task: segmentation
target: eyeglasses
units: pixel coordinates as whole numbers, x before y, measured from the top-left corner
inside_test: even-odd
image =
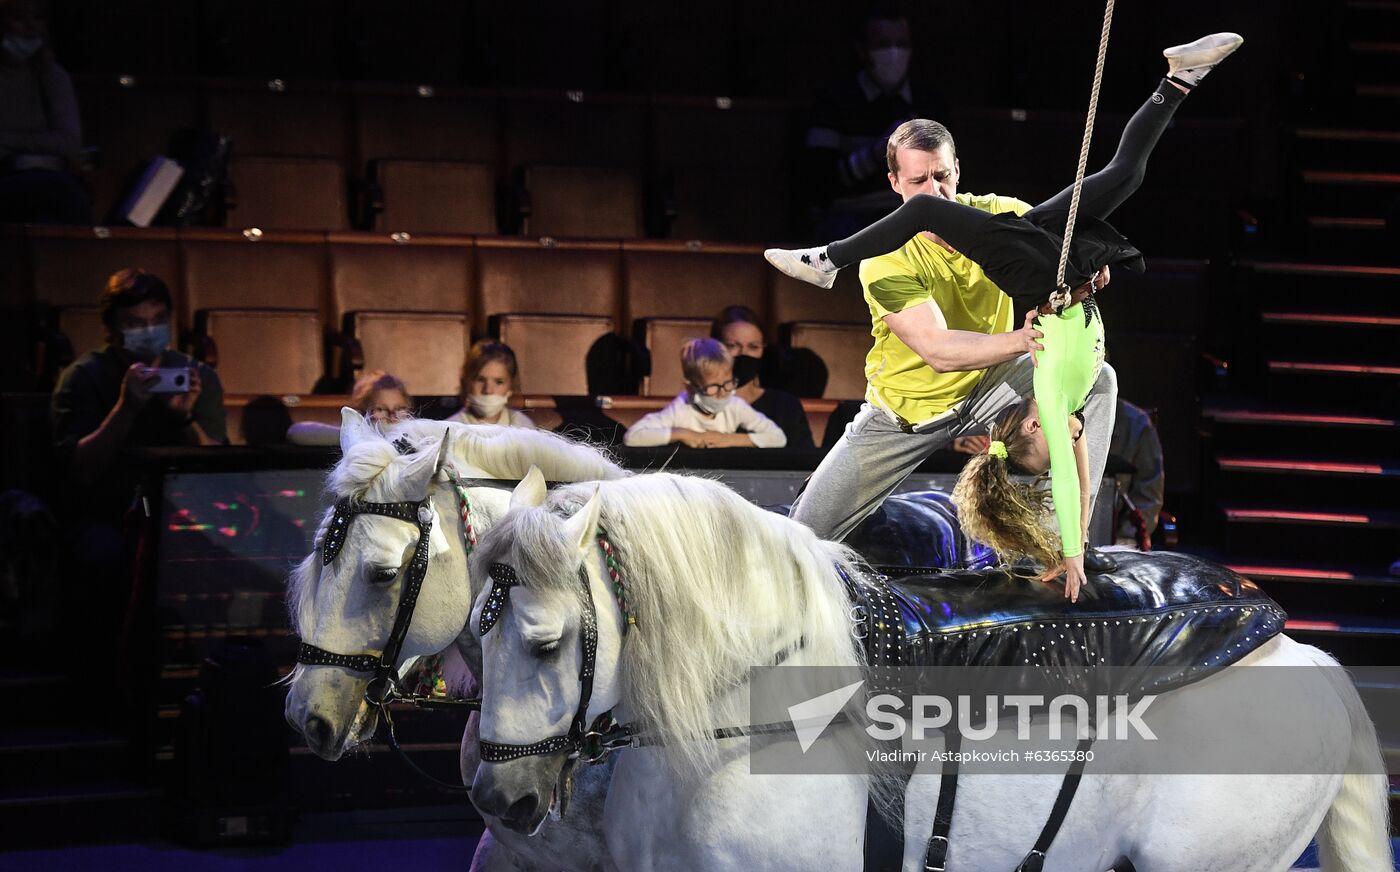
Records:
[[[722,394],[733,392],[737,387],[738,383],[737,379],[732,378],[722,383],[717,383],[700,386],[696,385],[705,396],[718,396]]]
[[[374,406],[369,409],[367,415],[372,420],[396,423],[408,417],[410,410],[406,407],[389,408],[382,406]]]

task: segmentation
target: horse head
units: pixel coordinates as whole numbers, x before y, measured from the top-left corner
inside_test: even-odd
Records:
[[[614,596],[596,540],[600,507],[597,488],[582,506],[546,502],[545,482],[538,469],[532,469],[512,494],[509,511],[480,542],[472,561],[472,572],[486,578],[473,609],[469,627],[482,641],[482,684],[496,691],[489,706],[484,699],[480,725],[482,762],[473,781],[471,799],[481,813],[520,833],[534,834],[555,802],[567,802],[565,775],[587,727],[619,702],[618,663],[626,624]]]
[[[412,443],[393,442],[353,410],[344,409],[341,434],[343,458],[330,474],[329,487],[338,502],[325,516],[316,537],[316,549],[294,572],[288,588],[292,624],[304,643],[324,651],[352,655],[383,652],[388,644],[404,585],[412,579],[416,553],[426,558],[420,589],[396,665],[450,648],[462,632],[470,604],[463,526],[455,494],[441,476],[449,449],[445,435]],[[299,665],[290,676],[285,712],[288,722],[304,736],[310,749],[331,761],[374,734],[378,712],[364,700],[371,674],[341,664]],[[364,511],[376,504],[405,504],[410,511],[386,514]]]

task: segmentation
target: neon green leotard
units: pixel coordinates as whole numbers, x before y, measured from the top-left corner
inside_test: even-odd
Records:
[[[1051,489],[1065,557],[1073,557],[1081,554],[1084,540],[1080,519],[1081,508],[1079,473],[1069,428],[1069,417],[1082,408],[1097,378],[1104,359],[1104,326],[1096,307],[1091,300],[1066,308],[1060,315],[1041,315],[1036,326],[1044,335],[1033,382],[1039,416],[1049,451],[1051,470]]]

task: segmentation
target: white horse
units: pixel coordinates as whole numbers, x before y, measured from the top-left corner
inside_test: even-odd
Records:
[[[474,594],[467,571],[465,530],[456,492],[445,478],[449,469],[461,478],[518,478],[533,465],[542,465],[553,480],[616,478],[626,473],[593,448],[539,431],[421,421],[401,425],[383,434],[348,408],[342,413],[342,459],[330,474],[328,485],[332,495],[380,503],[431,497],[435,518],[428,569],[400,658],[400,668],[419,656],[447,652],[449,681],[462,696],[474,692],[473,666],[480,666],[475,639],[464,630]],[[331,651],[350,654],[383,649],[398,605],[401,569],[415,545],[417,530],[412,524],[373,514],[355,515],[340,553],[329,566],[322,566],[319,550],[333,513],[328,511],[315,538],[317,549],[296,568],[289,583],[289,609],[294,628],[304,641]],[[304,736],[311,751],[333,761],[374,737],[378,712],[363,699],[370,676],[339,667],[299,665],[290,676],[285,711],[288,722]],[[606,769],[600,767],[581,782],[575,807],[544,839],[528,840],[487,820],[490,829],[479,844],[472,870],[595,869],[607,867],[598,828],[607,781]],[[489,529],[506,509],[510,492],[494,486],[469,486],[470,520],[475,536]],[[477,764],[476,715],[472,715],[463,739],[461,765],[464,783],[470,784]],[[406,437],[416,451],[402,455],[390,440]]]
[[[472,574],[511,581],[479,592],[469,627],[479,633],[484,612],[481,739],[504,746],[500,761],[479,765],[471,794],[478,807],[516,831],[544,833],[564,753],[512,757],[511,746],[529,745],[567,732],[581,702],[581,630],[586,624],[581,571],[596,608],[596,666],[587,720],[609,711],[660,738],[663,745],[620,751],[605,809],[604,838],[618,869],[860,869],[866,791],[860,778],[751,776],[746,740],[708,741],[713,728],[746,723],[743,701],[750,668],[773,661],[775,652],[792,649],[791,664],[859,665],[847,617],[847,597],[832,565],[849,568],[850,553],[708,481],[660,474],[561,488],[547,497],[537,474],[520,483],[506,512],[470,558]],[[1299,765],[1298,772],[1371,774],[1265,775],[1099,775],[1091,765],[1043,868],[1101,872],[1130,860],[1137,872],[1282,871],[1317,834],[1325,870],[1391,870],[1386,784],[1376,734],[1355,689],[1326,653],[1279,635],[1241,661],[1195,684],[1160,695],[1153,704],[1153,729],[1204,746],[1220,741],[1204,711],[1218,712],[1222,723],[1249,725],[1248,739]],[[962,779],[951,834],[948,870],[1014,870],[1035,841],[1059,790],[1059,775],[968,775]],[[1288,720],[1248,710],[1251,665],[1305,665],[1316,679]],[[904,794],[905,870],[922,870],[938,789],[937,776],[918,773]],[[615,547],[626,607],[637,623],[629,629],[592,535],[600,525]],[[1107,743],[1106,757],[1135,754],[1130,743]],[[1104,759],[1105,771],[1134,771],[1120,760]]]

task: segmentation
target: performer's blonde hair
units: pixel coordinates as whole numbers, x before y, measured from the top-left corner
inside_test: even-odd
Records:
[[[1029,557],[1046,566],[1053,566],[1061,560],[1062,547],[1058,536],[1051,527],[1051,495],[1046,489],[1020,483],[1011,478],[1012,471],[1035,474],[1025,463],[1033,447],[1032,437],[1021,426],[1034,408],[1032,400],[1025,400],[1001,412],[990,429],[990,439],[1005,446],[1005,458],[986,452],[971,457],[960,475],[952,495],[962,529],[969,538],[988,546],[1004,557]]]

